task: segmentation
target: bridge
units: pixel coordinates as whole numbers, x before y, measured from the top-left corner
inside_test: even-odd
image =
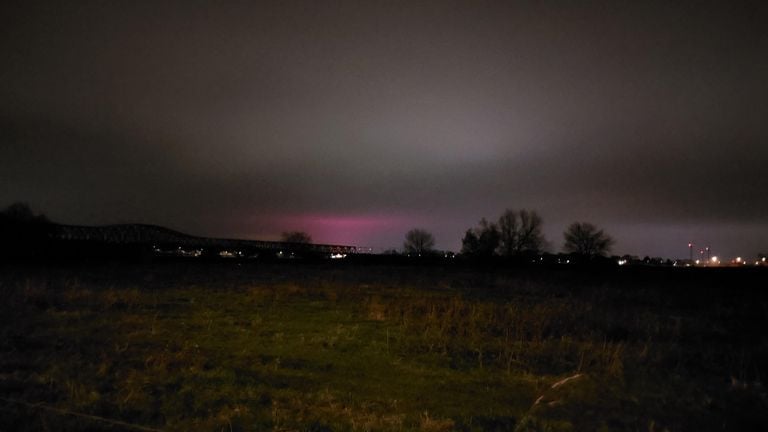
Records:
[[[159,226],[139,224],[96,226],[57,225],[52,234],[53,239],[66,242],[72,242],[95,243],[118,246],[124,245],[137,246],[144,245],[148,247],[171,249],[179,248],[187,250],[191,249],[220,250],[263,251],[277,251],[323,254],[350,254],[371,253],[371,248],[343,245],[293,243],[274,241],[228,239],[192,236]]]

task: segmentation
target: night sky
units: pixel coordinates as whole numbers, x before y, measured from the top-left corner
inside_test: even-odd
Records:
[[[768,249],[768,13],[764,2],[482,2],[420,1],[196,2],[172,2],[3,2],[0,12],[0,207],[22,199],[57,222],[75,224],[154,223],[197,235],[276,240],[284,230],[306,230],[316,242],[369,246],[377,250],[401,246],[405,231],[420,226],[434,233],[439,248],[458,250],[464,232],[484,217],[495,220],[506,207],[536,209],[543,218],[551,252],[561,250],[563,229],[572,221],[591,221],[616,237],[615,253],[685,258],[689,240],[723,257],[750,256]]]

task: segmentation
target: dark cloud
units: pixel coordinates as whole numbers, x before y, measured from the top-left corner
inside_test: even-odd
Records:
[[[398,246],[405,230],[416,224],[435,231],[439,246],[457,249],[462,232],[483,216],[494,217],[507,207],[533,207],[543,213],[552,245],[558,249],[562,228],[572,220],[591,220],[613,230],[619,252],[680,255],[686,241],[717,242],[727,253],[751,255],[768,243],[768,200],[763,199],[768,161],[768,33],[763,28],[767,12],[761,2],[659,3],[596,2],[566,5],[495,2],[274,2],[209,4],[184,2],[91,3],[11,2],[4,4],[0,45],[5,59],[0,72],[0,201],[28,200],[55,219],[71,223],[152,222],[200,234],[276,238],[283,229],[309,229],[320,242],[364,242],[383,247]]]

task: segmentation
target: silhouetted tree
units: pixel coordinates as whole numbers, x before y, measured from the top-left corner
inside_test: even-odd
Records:
[[[54,228],[46,216],[42,215],[35,215],[28,204],[21,202],[16,202],[0,212],[0,255],[4,255],[20,257],[32,257],[45,252],[49,244]]]
[[[0,220],[5,223],[12,223],[16,224],[20,223],[24,224],[31,223],[48,223],[49,221],[47,217],[43,214],[35,215],[28,204],[24,202],[17,202],[10,205],[0,213]]]
[[[509,256],[518,255],[524,253],[539,253],[544,247],[546,241],[541,231],[542,225],[542,218],[534,211],[523,210],[517,211],[507,209],[499,219],[498,225],[499,233],[499,253],[504,256]]]
[[[467,230],[462,241],[462,248],[461,253],[468,256],[485,258],[493,256],[499,244],[499,238],[500,236],[498,227],[494,224],[489,222],[483,217],[478,226],[472,229]]]
[[[564,248],[566,252],[574,253],[587,256],[602,256],[609,252],[614,240],[602,230],[598,230],[593,224],[584,222],[575,222],[569,226],[564,233],[565,241]]]
[[[479,237],[477,234],[475,229],[468,229],[463,237],[462,242],[461,254],[469,256],[477,256],[480,248],[479,245]]]
[[[292,243],[309,244],[313,241],[311,237],[308,233],[301,231],[294,231],[290,232],[282,232],[282,241],[285,242]]]
[[[406,254],[423,254],[431,252],[433,249],[435,242],[433,235],[427,231],[422,229],[412,229],[405,235],[405,241],[403,247]]]

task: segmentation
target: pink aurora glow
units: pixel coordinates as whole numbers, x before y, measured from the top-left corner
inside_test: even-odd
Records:
[[[267,230],[276,233],[287,231],[303,231],[309,233],[315,243],[340,244],[380,248],[387,247],[390,242],[385,240],[402,234],[414,226],[414,218],[398,215],[381,216],[363,215],[302,214],[292,214],[288,215],[273,215],[259,220]]]

